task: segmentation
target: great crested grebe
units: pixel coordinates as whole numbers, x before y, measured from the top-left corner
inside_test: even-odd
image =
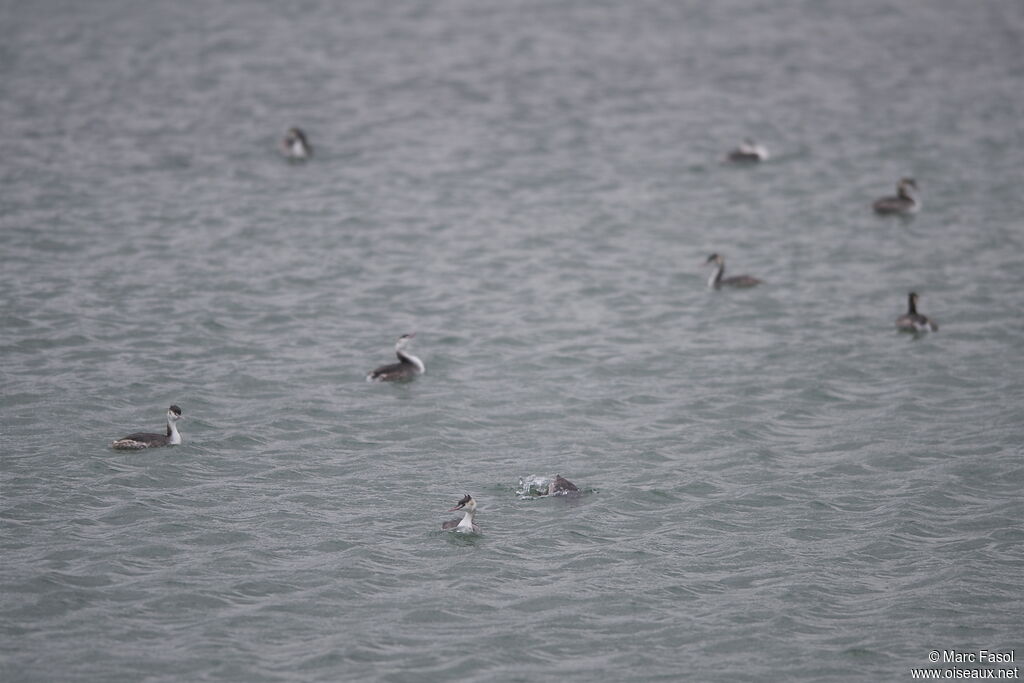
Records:
[[[379,367],[370,372],[365,378],[370,382],[403,381],[410,380],[425,372],[425,365],[420,358],[407,352],[406,348],[411,341],[415,337],[415,333],[401,335],[394,346],[399,362]]]
[[[724,259],[721,255],[714,253],[709,256],[705,262],[705,265],[715,263],[715,268],[708,280],[708,288],[717,289],[723,286],[739,287],[743,288],[748,287],[752,287],[762,283],[761,280],[748,275],[731,276],[727,278],[723,277],[725,269],[725,263]]]
[[[312,148],[302,130],[296,127],[289,129],[286,135],[281,141],[280,145],[282,153],[291,160],[305,160],[312,156]]]
[[[910,215],[916,213],[921,207],[916,181],[912,178],[901,178],[897,185],[897,195],[880,198],[873,203],[873,208],[876,213],[889,215],[894,214]]]
[[[729,152],[726,157],[726,161],[743,163],[760,162],[768,159],[769,155],[765,147],[748,138],[737,147]]]
[[[580,492],[579,491],[578,487],[571,482],[560,475],[556,473],[554,480],[549,483],[548,490],[548,495],[569,495]]]
[[[182,410],[176,405],[170,405],[167,414],[166,434],[137,432],[113,441],[110,447],[120,450],[138,450],[147,448],[178,445],[183,441],[176,424],[182,417]]]
[[[932,332],[938,330],[938,324],[924,315],[917,313],[916,306],[919,297],[918,293],[910,292],[908,296],[908,312],[896,319],[896,326],[900,331],[917,332]]]
[[[477,505],[475,500],[467,493],[456,505],[448,510],[449,512],[463,509],[464,515],[462,519],[456,519],[445,522],[441,525],[443,530],[452,530],[462,533],[481,533],[481,528],[474,521]]]

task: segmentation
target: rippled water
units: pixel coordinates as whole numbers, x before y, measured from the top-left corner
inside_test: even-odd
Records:
[[[2,460],[0,464],[0,678],[6,681],[907,680],[931,650],[1024,650],[1024,464],[1021,447],[1024,418],[1024,14],[1018,1],[713,2],[183,2],[155,4],[39,1],[0,5]],[[394,338],[412,330],[428,374],[405,386],[366,384],[365,372],[391,360]],[[151,452],[114,452],[108,442],[130,431],[159,429],[170,402],[184,408],[183,446]],[[924,190],[924,209],[910,221],[875,218],[868,206],[909,173]],[[705,258],[713,251],[766,283],[750,291],[707,291]],[[480,502],[481,537],[441,533],[446,510],[468,491]],[[942,331],[914,338],[893,329],[912,288]],[[774,157],[756,168],[721,165],[722,152],[747,135],[767,144]],[[290,125],[303,126],[316,150],[309,164],[288,164],[274,147]],[[559,472],[584,489],[580,498],[530,498],[522,486]]]

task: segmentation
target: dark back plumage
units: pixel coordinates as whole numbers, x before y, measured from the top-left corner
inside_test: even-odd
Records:
[[[933,320],[917,312],[916,304],[919,298],[918,294],[912,291],[908,295],[908,312],[896,319],[896,327],[902,331],[915,332],[930,332],[938,330],[938,324]]]
[[[175,431],[172,427],[172,420],[176,421],[181,418],[182,411],[179,406],[172,404],[168,410],[168,419],[165,433],[136,432],[120,438],[111,443],[111,447],[118,450],[135,450],[174,445],[180,441],[180,436],[175,436]]]
[[[395,350],[399,362],[378,367],[370,372],[365,379],[370,382],[381,382],[408,381],[425,372],[425,366],[419,358],[405,351],[405,347],[415,335],[415,333],[401,335],[396,343]]]
[[[578,487],[570,481],[560,475],[556,475],[554,479],[549,485],[549,495],[568,495],[580,492],[579,491]]]
[[[872,206],[874,211],[879,214],[913,214],[920,208],[920,203],[916,196],[918,188],[916,182],[913,178],[901,178],[897,185],[897,195],[884,197],[875,201]]]
[[[725,286],[737,287],[741,288],[752,287],[762,283],[762,280],[748,275],[733,276],[728,278],[724,277],[725,269],[725,262],[724,257],[717,253],[712,253],[705,262],[707,264],[715,264],[715,270],[709,282],[709,286],[715,289]]]

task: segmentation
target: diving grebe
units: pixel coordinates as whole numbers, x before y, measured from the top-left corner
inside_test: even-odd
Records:
[[[555,479],[549,483],[548,490],[548,495],[568,495],[579,492],[578,487],[571,482],[560,475],[556,474]]]
[[[301,129],[294,127],[289,129],[285,137],[282,139],[280,144],[282,153],[291,160],[304,160],[312,156],[312,149]]]
[[[415,337],[415,333],[401,335],[396,342],[395,349],[399,362],[379,367],[369,373],[366,378],[368,382],[403,381],[410,380],[425,372],[425,366],[421,359],[409,353],[405,350],[410,341]]]
[[[733,162],[758,162],[767,160],[769,155],[765,147],[756,143],[748,138],[736,148],[730,151],[726,157],[726,161]]]
[[[915,179],[910,178],[901,178],[897,185],[897,196],[882,197],[873,203],[873,208],[876,213],[883,214],[900,214],[907,215],[916,213],[920,209],[921,203],[918,197],[918,190]]]
[[[724,259],[721,255],[714,253],[709,256],[704,265],[713,263],[717,265],[708,280],[708,288],[717,289],[723,286],[744,287],[754,287],[763,281],[748,275],[743,275],[724,278],[725,264]]]
[[[464,509],[464,515],[461,520],[456,519],[445,522],[441,525],[443,530],[452,530],[462,533],[480,533],[481,529],[474,521],[475,514],[477,505],[474,499],[467,493],[454,507],[448,510],[449,512]]]
[[[929,332],[938,330],[938,325],[934,321],[923,315],[918,313],[916,309],[916,304],[919,298],[918,294],[914,292],[910,292],[908,296],[908,312],[896,319],[896,325],[899,330],[911,332]]]
[[[166,434],[137,432],[121,438],[111,443],[112,448],[122,450],[136,450],[154,447],[177,445],[181,443],[182,439],[176,425],[177,421],[182,419],[182,410],[176,405],[171,405],[168,410]]]

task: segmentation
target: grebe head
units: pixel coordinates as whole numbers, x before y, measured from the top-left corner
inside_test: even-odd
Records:
[[[717,253],[714,253],[709,256],[705,262],[705,265],[713,263],[717,265],[722,265],[724,261],[723,257]]]
[[[171,405],[167,413],[167,418],[169,423],[174,423],[181,419],[182,419],[182,412],[180,408],[176,405]]]
[[[477,505],[474,499],[467,493],[456,505],[448,510],[449,512],[464,509],[470,512],[475,512]]]
[[[918,191],[918,188],[916,182],[913,178],[906,177],[899,180],[897,187],[898,189],[898,194],[902,197],[911,198],[915,196]]]
[[[312,150],[302,130],[296,126],[288,129],[287,133],[280,143],[281,150],[285,155],[294,160],[300,160],[308,158],[312,155]]]
[[[404,334],[399,337],[396,343],[396,351],[400,351],[405,349],[409,344],[416,334],[415,332],[407,334]]]
[[[764,147],[749,137],[744,139],[743,143],[739,146],[739,150],[745,153],[759,156],[765,158],[767,157],[767,153]]]

